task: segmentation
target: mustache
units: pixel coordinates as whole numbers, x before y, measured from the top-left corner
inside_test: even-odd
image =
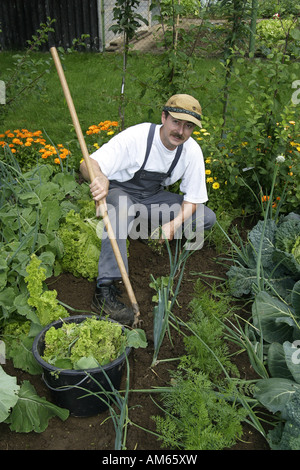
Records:
[[[171,136],[172,136],[179,139],[183,140],[183,135],[181,134],[176,133],[172,133]]]

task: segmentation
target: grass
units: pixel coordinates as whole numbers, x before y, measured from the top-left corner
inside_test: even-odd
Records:
[[[107,120],[120,120],[119,112],[122,78],[123,58],[121,54],[112,53],[88,53],[66,54],[63,61],[66,77],[84,135],[90,125]],[[54,64],[50,61],[49,73],[43,76],[44,86],[40,92],[35,89],[24,94],[20,100],[10,107],[4,121],[0,122],[0,134],[9,129],[20,129],[25,128],[31,131],[40,130],[56,144],[60,143],[81,155],[69,112]],[[145,121],[160,122],[161,111],[163,103],[155,94],[155,85],[156,75],[162,63],[162,55],[134,53],[129,56],[125,88],[126,101],[125,118],[125,127]],[[199,100],[203,109],[203,114],[212,124],[219,123],[222,116],[222,103],[224,80],[224,69],[217,58],[199,58],[195,60],[193,80],[186,88],[177,92],[194,94]],[[241,82],[233,78],[230,87],[230,99],[228,107],[228,117],[230,114],[234,125],[237,115],[240,122],[245,118],[245,100],[249,93],[255,98],[256,88],[251,81],[249,70],[250,63],[245,66],[239,66],[239,76],[243,77]],[[16,62],[15,52],[0,52],[0,79],[7,83]],[[30,77],[34,72],[38,62],[51,59],[50,53],[32,53],[32,68],[28,67],[23,75]],[[286,89],[287,98],[291,97],[291,89]],[[243,86],[242,93],[238,90]],[[290,65],[294,68],[298,64]],[[264,82],[264,77],[259,78]]]
[[[105,120],[119,120],[119,110],[122,75],[122,56],[118,54],[77,53],[65,56],[63,63],[65,74],[83,132],[92,124],[96,124]],[[72,121],[64,98],[63,92],[53,63],[50,72],[43,77],[45,93],[30,92],[23,96],[9,111],[4,121],[0,127],[0,132],[10,129],[23,128],[45,131],[54,142],[66,144],[76,136],[72,131]],[[160,65],[160,57],[149,54],[133,54],[129,60],[125,86],[126,100],[125,123],[126,127],[140,122],[153,120],[159,123],[162,103],[154,99],[154,91],[151,87],[154,79],[155,72]],[[203,97],[199,91],[199,98],[203,104],[204,108],[210,94],[207,88],[209,81],[209,70],[213,67],[218,67],[218,60],[198,60],[196,74],[201,75]],[[6,70],[14,68],[14,53],[3,51],[0,55],[0,79],[7,81],[9,76]],[[45,53],[34,53],[36,60],[48,58]],[[145,95],[141,96],[142,88],[140,82],[147,82],[147,89]],[[152,115],[148,114],[152,109]]]

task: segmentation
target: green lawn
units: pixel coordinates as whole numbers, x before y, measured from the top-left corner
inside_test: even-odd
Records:
[[[123,57],[117,54],[76,53],[64,57],[63,63],[66,78],[83,132],[87,130],[88,126],[106,120],[119,120],[119,111],[122,77]],[[10,129],[23,128],[46,131],[50,138],[57,142],[67,143],[75,135],[71,132],[72,122],[55,67],[52,63],[50,73],[43,77],[45,87],[44,94],[37,91],[26,93],[10,110],[0,128],[1,132]],[[154,99],[153,81],[161,60],[159,56],[147,54],[141,55],[133,55],[129,59],[125,87],[126,99],[125,126],[151,119],[159,122],[162,103]],[[196,91],[188,90],[197,96],[201,102],[204,109],[209,107],[212,95],[209,89],[210,69],[219,65],[217,60],[198,59],[194,86],[199,87]],[[0,56],[0,79],[8,80],[7,68],[13,68],[13,53],[3,52]],[[141,97],[141,83],[146,83],[146,93]],[[47,54],[35,54],[35,57],[45,59]],[[151,109],[153,114],[148,114]]]
[[[273,66],[264,59],[255,59],[254,61],[236,62],[230,82],[226,121],[227,130],[234,130],[239,127],[238,146],[244,139],[244,132],[256,128],[255,113],[276,110],[277,120],[281,119],[280,114],[285,106],[290,106],[292,93],[292,82],[298,75],[298,63],[291,63],[276,76],[278,63]],[[24,69],[21,82],[38,74],[46,67],[42,64],[48,59],[49,72],[43,76],[43,87],[23,93],[20,99],[11,106],[0,124],[0,134],[9,129],[27,129],[31,131],[41,130],[54,144],[62,144],[68,147],[80,157],[77,139],[69,112],[55,67],[52,61],[50,53],[32,53],[30,66]],[[90,125],[107,120],[120,121],[119,111],[122,79],[123,58],[121,54],[110,53],[73,53],[64,56],[63,66],[82,130],[84,134]],[[155,82],[163,60],[161,55],[132,53],[128,60],[125,88],[126,103],[125,114],[125,127],[144,121],[160,122],[161,110],[165,100],[158,96]],[[205,126],[209,125],[209,131],[220,128],[222,121],[223,98],[225,70],[219,59],[195,58],[191,77],[186,88],[178,90],[179,93],[190,93],[198,98],[202,106]],[[7,83],[15,67],[16,58],[13,52],[0,52],[0,79]],[[215,139],[219,138],[219,131],[215,131]],[[205,151],[209,156],[210,148]],[[276,89],[276,103],[274,99]]]

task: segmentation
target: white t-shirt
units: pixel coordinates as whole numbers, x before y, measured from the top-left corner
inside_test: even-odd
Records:
[[[147,139],[150,127],[150,123],[142,123],[128,128],[115,136],[90,156],[97,161],[104,175],[110,180],[115,180],[119,182],[124,182],[130,180],[141,167],[144,161],[147,144]],[[165,187],[181,180],[180,189],[184,196],[184,200],[193,203],[205,203],[208,199],[207,195],[204,160],[201,148],[191,136],[184,144],[180,158],[171,175],[165,181]],[[157,125],[155,131],[154,137],[150,153],[145,168],[146,171],[151,171],[167,173],[175,156],[177,149],[173,150],[167,149],[162,143],[159,130],[161,126]]]

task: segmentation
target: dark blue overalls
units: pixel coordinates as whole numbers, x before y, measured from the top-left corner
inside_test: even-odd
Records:
[[[173,219],[179,212],[183,199],[182,195],[169,192],[163,189],[163,183],[171,174],[177,164],[183,149],[183,145],[178,146],[177,151],[173,160],[167,173],[144,170],[151,150],[156,124],[151,124],[148,136],[146,152],[143,164],[130,180],[124,182],[110,181],[109,192],[106,199],[109,217],[114,231],[125,266],[128,272],[127,250],[127,246],[126,242],[129,235],[134,238],[139,238],[135,235],[139,234],[140,238],[148,238],[149,223],[151,218],[151,224],[150,233],[160,225]],[[121,279],[121,275],[109,240],[105,231],[103,235],[99,263],[99,268],[98,281]],[[210,228],[213,224],[215,220],[214,212],[202,205],[205,210],[204,212],[205,224],[204,228]],[[137,219],[140,224],[143,219],[144,223],[138,230],[136,225]]]

